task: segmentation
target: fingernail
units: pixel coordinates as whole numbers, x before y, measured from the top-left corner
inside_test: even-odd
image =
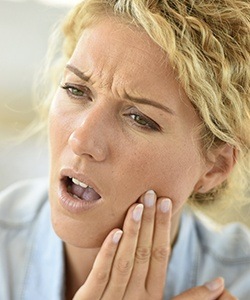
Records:
[[[163,199],[160,204],[160,209],[163,213],[167,213],[169,210],[171,203],[170,199],[166,199],[168,198],[164,199]]]
[[[115,232],[112,239],[114,244],[118,244],[123,234],[123,231],[119,230]]]
[[[154,205],[155,201],[155,192],[153,190],[149,190],[149,192],[148,190],[144,196],[144,202],[146,207],[152,207]]]
[[[217,278],[209,282],[205,283],[205,286],[211,291],[215,291],[222,287],[223,285],[224,287],[224,279],[220,277],[218,278]]]
[[[143,204],[139,204],[134,208],[133,213],[133,217],[134,221],[139,222],[141,220],[143,209]]]

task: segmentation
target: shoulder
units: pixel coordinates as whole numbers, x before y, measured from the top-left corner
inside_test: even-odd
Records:
[[[195,237],[196,243],[197,267],[197,284],[201,284],[215,277],[221,276],[225,279],[226,287],[232,294],[240,299],[249,299],[250,289],[249,281],[250,275],[250,233],[249,228],[240,223],[230,223],[226,225],[219,225],[203,215],[199,214],[193,214],[193,230]]]
[[[207,217],[199,213],[194,215],[195,226],[200,244],[202,249],[203,253],[208,255],[213,256],[214,260],[223,262],[225,264],[235,264],[239,263],[246,264],[244,263],[250,264],[250,232],[249,228],[244,225],[240,223],[231,223],[224,225],[220,225],[216,223]]]
[[[170,262],[169,262],[166,293],[166,299],[170,299],[172,296],[177,295],[186,290],[195,286],[201,285],[219,276],[225,278],[226,287],[231,293],[241,299],[249,299],[246,295],[250,296],[250,287],[249,283],[250,273],[250,236],[248,228],[240,224],[230,224],[223,226],[217,224],[204,215],[197,213],[188,206],[186,206],[182,214],[179,232],[175,245],[172,252]]]
[[[38,179],[26,180],[13,184],[1,192],[0,193],[0,225],[13,226],[18,225],[18,226],[32,221],[48,198],[48,179],[44,178],[40,178]]]
[[[56,235],[53,230],[50,220],[50,209],[48,201],[48,184],[47,179],[36,179],[19,182],[12,185],[0,193],[0,294],[0,299],[38,299],[38,294],[53,293],[55,285],[59,287],[61,276],[56,276],[62,273],[63,267],[63,261],[62,242]],[[48,296],[43,299],[55,299],[52,297]],[[49,281],[54,283],[52,285],[48,284]]]

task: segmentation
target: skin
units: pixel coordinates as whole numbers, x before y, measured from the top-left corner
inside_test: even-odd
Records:
[[[54,226],[64,241],[82,247],[100,246],[108,232],[117,226],[121,226],[128,208],[139,199],[141,195],[151,188],[160,196],[169,196],[173,202],[173,215],[172,224],[180,222],[178,213],[206,169],[206,165],[200,154],[199,137],[196,129],[200,122],[195,110],[179,85],[171,68],[167,63],[167,57],[151,40],[145,33],[132,30],[121,24],[113,31],[113,22],[103,22],[95,27],[85,30],[68,64],[91,76],[91,82],[85,82],[66,67],[61,84],[78,85],[84,92],[84,86],[88,87],[87,95],[74,99],[70,97],[65,89],[59,88],[51,106],[50,115],[51,173],[51,186],[50,195]],[[57,189],[60,171],[64,167],[73,168],[80,173],[87,175],[97,186],[104,201],[100,208],[79,216],[70,215],[57,205]],[[135,104],[125,98],[125,93],[135,97],[151,99],[172,109],[174,114],[167,113],[150,105]],[[134,121],[132,114],[145,114],[162,127],[161,131],[155,131]],[[93,223],[96,218],[100,220],[99,224]]]
[[[52,211],[52,222],[56,232],[65,244],[67,298],[70,299],[84,282],[74,299],[115,299],[141,299],[161,299],[170,249],[177,235],[181,211],[190,194],[203,186],[211,188],[222,181],[224,177],[213,171],[218,153],[208,162],[201,154],[201,146],[197,127],[201,122],[196,111],[176,79],[176,75],[168,62],[167,56],[144,32],[114,20],[108,19],[88,28],[84,31],[66,68],[61,83],[64,88],[59,87],[51,106],[49,120],[51,164],[50,185],[50,199]],[[93,209],[79,213],[71,213],[63,208],[58,201],[60,173],[63,168],[69,168],[88,177],[94,184],[102,198],[102,203]],[[144,203],[144,212],[141,220],[133,220],[133,212],[138,203]],[[211,297],[203,299],[225,299],[219,297],[223,292],[224,287],[222,283],[212,295],[207,288],[201,287]],[[120,244],[112,241],[116,228],[123,228],[123,236]],[[155,191],[152,205],[148,207],[144,197],[147,190]],[[138,263],[138,248],[146,251],[145,264]],[[119,261],[128,262],[129,268],[125,270],[114,267]],[[107,273],[104,280],[98,280],[98,273],[106,265]],[[150,99],[150,104],[134,102],[132,98]],[[169,209],[164,212],[161,208],[162,202],[168,202],[171,198]],[[94,295],[96,284],[100,285],[101,295]],[[135,283],[148,281],[139,288]],[[81,73],[89,80],[83,80]],[[122,282],[124,287],[117,289]]]

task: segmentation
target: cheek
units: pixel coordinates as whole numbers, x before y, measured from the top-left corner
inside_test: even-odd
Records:
[[[58,103],[58,99],[56,98],[52,103],[49,114],[49,134],[50,154],[53,162],[53,158],[58,158],[58,156],[63,150],[63,149],[67,143],[68,139],[70,135],[70,127],[71,121],[66,112],[60,108],[60,106]]]
[[[169,146],[162,149],[159,147],[151,152],[149,148],[146,152],[139,151],[139,155],[131,155],[130,163],[131,169],[126,171],[129,175],[128,179],[134,188],[144,192],[149,189],[153,189],[157,194],[158,197],[169,197],[173,202],[174,210],[178,210],[187,200],[193,190],[195,185],[199,179],[202,169],[201,159],[196,148],[191,146],[178,148],[177,146]]]
[[[164,163],[160,166],[162,170],[162,175],[160,179],[159,178],[159,183],[155,182],[156,186],[158,184],[159,195],[168,197],[173,200],[174,211],[178,211],[186,202],[193,191],[196,184],[200,177],[201,172],[199,164],[194,158],[193,156],[183,155],[174,157],[177,159],[171,161],[168,165],[166,162],[164,169]]]

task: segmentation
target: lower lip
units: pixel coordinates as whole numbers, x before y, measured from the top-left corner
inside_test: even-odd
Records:
[[[87,201],[75,198],[67,191],[67,187],[65,183],[66,182],[61,181],[60,183],[59,190],[59,201],[62,207],[65,209],[69,212],[74,214],[78,214],[93,209],[98,206],[102,203],[102,198],[99,199],[95,201]]]

